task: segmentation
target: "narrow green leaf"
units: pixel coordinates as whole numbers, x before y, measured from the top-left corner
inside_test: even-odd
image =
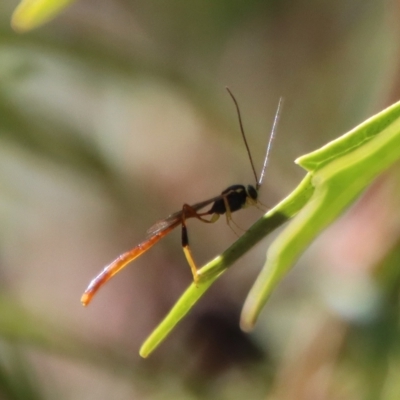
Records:
[[[316,236],[340,215],[361,193],[374,179],[400,158],[400,101],[359,126],[346,135],[324,147],[325,156],[332,161],[314,173],[309,173],[315,190],[309,202],[274,242],[268,251],[266,263],[249,294],[242,312],[241,325],[244,330],[252,329],[262,309],[274,288]],[[375,132],[374,137],[367,141],[365,139],[367,132]],[[352,150],[348,152],[344,151],[347,145]],[[360,145],[356,144],[354,137],[358,138]],[[335,157],[338,151],[343,156]]]
[[[396,119],[400,117],[400,110],[399,103],[395,103],[378,114],[368,119],[347,133],[332,141],[317,150],[302,156],[298,158],[295,162],[308,171],[314,171],[342,156],[351,152],[371,140],[388,126],[393,123]]]

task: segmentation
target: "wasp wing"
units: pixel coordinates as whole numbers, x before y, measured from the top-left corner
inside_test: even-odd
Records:
[[[148,238],[168,228],[172,225],[175,225],[177,222],[182,220],[183,213],[183,209],[170,215],[164,219],[158,221],[152,226],[147,230],[146,235]],[[224,197],[226,195],[220,195],[201,202],[193,204],[193,205],[189,206],[196,211],[198,211],[207,206]]]

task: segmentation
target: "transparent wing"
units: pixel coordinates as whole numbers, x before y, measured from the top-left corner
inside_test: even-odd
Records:
[[[173,225],[182,220],[183,210],[180,210],[170,215],[164,219],[158,221],[152,226],[147,230],[146,235],[148,238],[158,233],[159,233]],[[193,209],[197,211],[207,206],[224,197],[226,195],[220,195],[190,206]]]

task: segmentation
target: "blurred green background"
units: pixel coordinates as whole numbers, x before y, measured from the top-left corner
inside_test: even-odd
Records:
[[[279,95],[286,100],[260,200],[271,207],[295,187],[305,173],[292,160],[347,131],[400,97],[400,5],[390,1],[210,1],[80,0],[49,24],[23,35],[10,29],[10,18],[17,1],[3,0],[0,15],[0,399],[299,399],[399,399],[400,391],[399,273],[400,269],[400,174],[398,166],[389,171],[336,223],[317,240],[271,298],[254,333],[245,336],[237,327],[241,306],[265,258],[270,237],[256,247],[221,278],[184,321],[147,361],[137,356],[140,345],[192,279],[181,248],[179,229],[107,284],[86,310],[78,301],[90,279],[119,254],[143,240],[146,230],[156,221],[188,204],[214,196],[233,183],[255,184],[240,133],[234,106],[224,88],[228,85],[238,99],[254,161],[260,169]],[[237,238],[222,220],[212,226],[189,221],[191,245],[199,265],[221,252]],[[256,208],[237,213],[234,220],[245,229],[262,214]]]

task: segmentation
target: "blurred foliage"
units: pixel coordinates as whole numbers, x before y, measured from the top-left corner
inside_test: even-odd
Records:
[[[26,31],[39,26],[55,17],[67,6],[71,4],[74,0],[22,0],[14,12],[12,19],[12,26],[18,31]]]
[[[400,88],[398,6],[394,2],[363,0],[330,2],[240,1],[78,1],[42,28],[21,35],[13,31],[9,25],[16,2],[3,1],[0,22],[0,266],[2,295],[0,301],[1,338],[0,361],[2,398],[13,398],[156,399],[248,398],[257,399],[398,399],[399,344],[398,277],[400,175],[397,165],[376,181],[351,210],[316,241],[272,298],[254,334],[247,336],[238,330],[239,309],[265,257],[268,243],[262,243],[225,275],[158,351],[144,362],[137,354],[140,343],[168,310],[191,278],[179,245],[179,232],[171,236],[109,284],[88,309],[82,309],[78,300],[87,282],[106,262],[142,239],[145,231],[153,222],[180,208],[183,202],[192,203],[213,196],[232,183],[251,183],[252,176],[238,130],[236,115],[224,88],[228,85],[239,100],[253,157],[258,165],[262,163],[267,135],[280,94],[287,98],[260,201],[270,206],[291,191],[304,175],[291,161],[338,136],[399,98]],[[199,264],[219,253],[236,239],[222,222],[211,227],[190,223],[190,238]],[[236,222],[245,228],[260,216],[258,210],[239,212]]]

